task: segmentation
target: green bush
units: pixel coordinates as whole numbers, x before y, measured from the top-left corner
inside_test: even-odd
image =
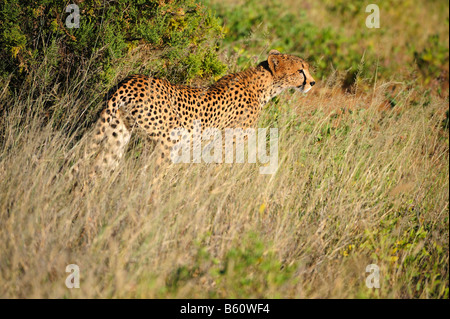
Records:
[[[0,7],[0,77],[10,79],[10,87],[12,91],[29,86],[36,80],[36,71],[45,75],[39,77],[39,95],[55,88],[57,83],[60,90],[68,86],[58,84],[70,83],[82,79],[88,82],[86,88],[91,84],[102,83],[104,88],[112,86],[118,71],[123,69],[124,64],[129,64],[129,57],[131,52],[147,53],[137,63],[129,68],[130,72],[152,73],[179,82],[188,82],[195,77],[215,77],[223,73],[226,68],[217,58],[217,42],[222,36],[222,27],[208,9],[193,0],[166,1],[148,0],[129,1],[121,0],[106,2],[96,0],[74,1],[80,7],[80,28],[67,28],[65,22],[69,15],[66,11],[67,0],[3,0]],[[150,65],[144,62],[149,58],[155,61]]]

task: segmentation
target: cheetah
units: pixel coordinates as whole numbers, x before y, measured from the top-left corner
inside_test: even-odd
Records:
[[[309,64],[301,58],[271,50],[267,60],[242,72],[225,76],[208,88],[196,88],[183,85],[175,85],[164,79],[158,79],[142,75],[133,75],[128,77],[119,84],[102,112],[94,130],[94,137],[89,146],[90,155],[94,154],[94,171],[114,170],[118,166],[133,132],[140,131],[156,143],[157,161],[157,168],[169,159],[171,150],[175,143],[169,136],[175,128],[185,128],[190,134],[195,120],[205,127],[216,128],[220,130],[227,128],[249,128],[255,125],[264,105],[287,88],[295,88],[306,94],[316,83],[309,71]]]

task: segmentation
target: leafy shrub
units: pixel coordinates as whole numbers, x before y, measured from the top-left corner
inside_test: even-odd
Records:
[[[226,68],[218,59],[216,51],[216,43],[222,36],[222,29],[217,20],[207,9],[193,0],[167,1],[151,0],[128,1],[122,0],[107,2],[94,0],[74,1],[80,7],[80,28],[67,28],[65,22],[70,13],[65,13],[67,1],[59,0],[4,0],[0,7],[0,78],[9,78],[11,91],[16,91],[20,88],[27,88],[38,82],[39,89],[36,96],[52,91],[58,86],[58,92],[65,89],[70,85],[60,85],[83,81],[86,88],[101,82],[101,91],[110,86],[129,59],[131,52],[140,52],[142,56],[129,72],[155,73],[160,76],[168,77],[177,82],[188,82],[195,77],[201,76],[206,77],[222,75]],[[145,63],[147,59],[152,59],[152,64]],[[82,95],[89,95],[86,91]]]

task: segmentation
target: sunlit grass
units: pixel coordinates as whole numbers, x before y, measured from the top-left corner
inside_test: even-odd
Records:
[[[33,101],[11,101],[11,110],[2,122],[3,136],[0,153],[0,284],[0,295],[4,297],[49,297],[53,298],[104,297],[293,297],[448,297],[448,132],[442,125],[449,102],[435,97],[423,98],[409,90],[399,94],[395,108],[379,111],[379,105],[385,103],[385,85],[381,84],[372,96],[345,95],[338,89],[319,87],[307,95],[286,93],[264,110],[259,126],[278,126],[280,133],[278,172],[273,175],[259,175],[259,164],[240,164],[175,166],[158,185],[151,185],[152,177],[142,167],[154,161],[147,151],[137,158],[132,148],[117,173],[97,181],[89,188],[74,190],[69,179],[70,156],[80,156],[72,150],[72,138],[42,123],[32,113]],[[374,263],[381,268],[380,289],[372,291],[365,286],[365,267]],[[81,288],[69,290],[65,287],[66,265],[78,264],[81,272]]]

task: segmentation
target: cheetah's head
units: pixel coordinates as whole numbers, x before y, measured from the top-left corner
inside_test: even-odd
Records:
[[[309,64],[302,59],[292,55],[282,54],[276,50],[271,50],[269,53],[268,61],[268,66],[274,78],[275,84],[279,85],[282,89],[289,88],[295,88],[304,93],[308,92],[315,84],[315,81],[309,71]]]

